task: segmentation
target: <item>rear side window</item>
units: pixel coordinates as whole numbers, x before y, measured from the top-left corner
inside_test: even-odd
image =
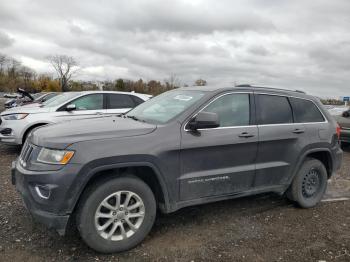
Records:
[[[293,118],[292,111],[291,107],[287,98],[282,96],[268,95],[257,95],[258,101],[258,105],[257,112],[259,124],[276,124],[293,123]]]
[[[217,99],[208,105],[203,111],[210,112],[218,114],[220,123],[220,127],[240,126],[244,126],[249,125],[250,121],[250,109],[249,94],[229,94],[221,97]]]
[[[325,120],[322,114],[317,107],[312,101],[302,99],[294,98],[289,98],[293,109],[294,117],[294,121],[297,123],[323,122]]]
[[[130,95],[120,94],[107,94],[107,109],[115,109],[134,108],[135,106],[135,104],[133,100]]]

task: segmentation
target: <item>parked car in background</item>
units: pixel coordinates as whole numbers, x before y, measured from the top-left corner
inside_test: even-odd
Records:
[[[348,107],[344,106],[333,106],[329,108],[327,108],[330,114],[334,116],[338,116],[342,114],[342,113],[348,109]]]
[[[19,97],[19,95],[15,93],[6,93],[2,96],[5,98],[15,98]]]
[[[31,104],[38,104],[42,103],[51,98],[59,94],[58,92],[45,92],[33,94],[31,94],[23,90],[20,89],[18,90],[20,97],[11,99],[5,102],[4,106],[8,109],[9,108],[26,105]]]
[[[5,111],[0,114],[0,141],[5,143],[16,144],[22,144],[25,140],[30,131],[37,127],[48,124],[68,120],[74,120],[91,117],[101,116],[107,114],[120,114],[128,111],[138,105],[149,99],[149,95],[136,93],[104,91],[87,91],[83,92],[68,92],[64,93],[55,99],[51,99],[45,102],[39,107],[15,107]]]
[[[340,139],[343,144],[346,145],[350,143],[350,109],[347,110],[342,112],[341,114],[337,115],[334,116],[340,127]]]
[[[18,106],[24,107],[22,106],[29,107],[36,107],[40,106],[45,102],[50,101],[50,102],[59,95],[62,93],[56,92],[50,92],[48,93],[40,93],[33,95],[35,99],[32,101],[27,103],[23,103]]]
[[[32,95],[28,92],[21,88],[18,88],[17,91],[16,97],[14,97],[6,101],[4,105],[6,109],[7,108],[10,108],[15,107],[21,104],[26,102],[30,102],[34,100],[35,99],[33,95]]]
[[[339,144],[339,130],[334,119],[316,98],[303,93],[269,88],[247,87],[214,87],[206,86],[182,88],[164,93],[138,106],[124,115],[89,119],[47,126],[33,131],[28,138],[17,161],[13,163],[12,182],[22,195],[25,204],[35,219],[64,234],[69,218],[74,218],[82,239],[92,248],[100,252],[108,253],[128,250],[141,242],[151,230],[158,209],[168,214],[183,207],[267,192],[285,193],[289,199],[305,209],[318,205],[326,190],[327,181],[341,165],[342,153]],[[65,117],[71,113],[66,109],[81,107],[87,103],[68,102],[63,107]]]

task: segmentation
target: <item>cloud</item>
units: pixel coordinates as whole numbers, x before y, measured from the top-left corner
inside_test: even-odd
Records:
[[[14,43],[14,39],[9,36],[9,35],[4,32],[0,31],[0,48],[5,48],[10,46]]]
[[[88,80],[93,79],[140,78],[162,80],[174,72],[183,83],[192,84],[198,77],[206,79],[209,84],[219,84],[248,83],[295,89],[302,89],[312,94],[324,96],[336,96],[349,95],[347,85],[350,81],[350,35],[347,30],[350,26],[350,2],[346,0],[328,1],[245,0],[237,1],[223,0],[219,1],[203,0],[186,1],[182,0],[166,1],[156,0],[86,1],[82,2],[69,0],[53,1],[40,0],[34,1],[22,0],[3,1],[0,10],[0,52],[25,60],[25,64],[41,72],[51,70],[46,62],[47,55],[60,53],[74,56],[79,61],[80,71],[79,78]]]

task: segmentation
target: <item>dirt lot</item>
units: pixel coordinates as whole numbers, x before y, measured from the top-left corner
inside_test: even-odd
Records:
[[[20,148],[0,145],[0,261],[135,261],[317,261],[350,261],[350,201],[323,202],[315,208],[307,210],[297,208],[282,197],[274,195],[265,195],[216,203],[183,209],[173,214],[167,215],[159,215],[151,233],[143,243],[132,251],[114,255],[101,255],[87,248],[81,241],[76,231],[71,231],[66,237],[60,237],[55,233],[34,222],[25,209],[19,196],[10,182],[10,164],[20,152]],[[342,168],[330,183],[330,190],[326,195],[327,200],[350,195],[350,147],[344,154],[344,164]]]

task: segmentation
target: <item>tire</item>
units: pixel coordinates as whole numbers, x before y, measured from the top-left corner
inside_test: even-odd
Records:
[[[326,190],[328,177],[326,169],[322,162],[316,159],[311,158],[307,158],[302,165],[292,182],[292,183],[286,193],[287,198],[291,200],[296,202],[300,207],[305,208],[310,208],[316,206],[321,200]]]
[[[341,142],[341,148],[344,149],[348,148],[349,147],[349,143],[345,142]]]
[[[129,177],[121,177],[108,180],[98,184],[88,189],[79,205],[77,216],[77,226],[81,236],[84,241],[88,246],[97,251],[103,253],[110,253],[126,251],[138,245],[147,235],[150,231],[154,223],[156,215],[156,203],[155,198],[150,188],[144,182],[137,178]],[[120,201],[119,209],[115,209],[117,205],[118,198]],[[125,202],[129,195],[130,199],[126,205]],[[140,207],[129,209],[139,204]],[[97,231],[99,226],[102,231]],[[112,236],[107,235],[112,232]],[[125,233],[123,235],[122,227]]]

